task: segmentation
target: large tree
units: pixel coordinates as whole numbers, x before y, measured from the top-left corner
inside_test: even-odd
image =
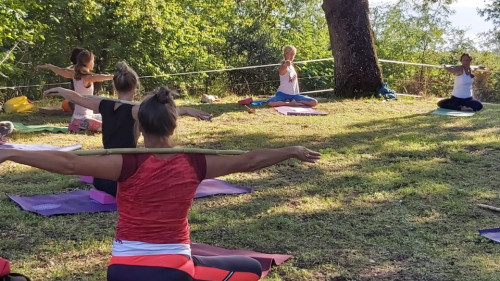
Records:
[[[327,21],[334,60],[334,82],[335,86],[334,95],[341,97],[355,97],[369,95],[378,90],[382,84],[382,75],[380,66],[379,66],[369,19],[369,15],[368,0],[324,0],[322,5]]]

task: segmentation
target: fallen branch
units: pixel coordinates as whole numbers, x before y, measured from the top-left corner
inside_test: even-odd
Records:
[[[486,209],[493,211],[500,212],[500,208],[496,207],[483,204],[476,204],[477,206],[481,208]]]

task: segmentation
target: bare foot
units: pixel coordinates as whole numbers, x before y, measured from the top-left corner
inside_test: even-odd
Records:
[[[290,106],[299,106],[300,104],[294,100],[292,99],[289,103]]]
[[[465,106],[461,106],[461,111],[473,112],[474,110],[472,108]]]

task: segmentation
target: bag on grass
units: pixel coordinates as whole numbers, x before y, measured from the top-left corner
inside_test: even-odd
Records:
[[[33,110],[34,106],[32,102],[25,96],[19,96],[8,100],[3,106],[4,111],[7,113],[13,113],[28,112]]]

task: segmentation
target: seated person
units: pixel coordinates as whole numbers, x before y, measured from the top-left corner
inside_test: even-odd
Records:
[[[480,111],[483,107],[481,102],[473,98],[472,86],[474,81],[474,76],[472,73],[473,69],[471,67],[472,56],[467,53],[463,53],[460,59],[462,65],[452,66],[443,66],[446,70],[455,75],[453,91],[451,97],[451,98],[440,100],[437,105],[441,108],[462,111]],[[478,67],[478,69],[484,69],[483,65]]]
[[[276,94],[267,101],[268,105],[272,107],[285,106],[308,106],[313,107],[317,105],[318,103],[316,99],[303,95],[299,94],[298,76],[293,65],[293,60],[296,53],[296,49],[293,45],[288,45],[283,48],[284,58],[278,70],[280,78],[280,85]]]

